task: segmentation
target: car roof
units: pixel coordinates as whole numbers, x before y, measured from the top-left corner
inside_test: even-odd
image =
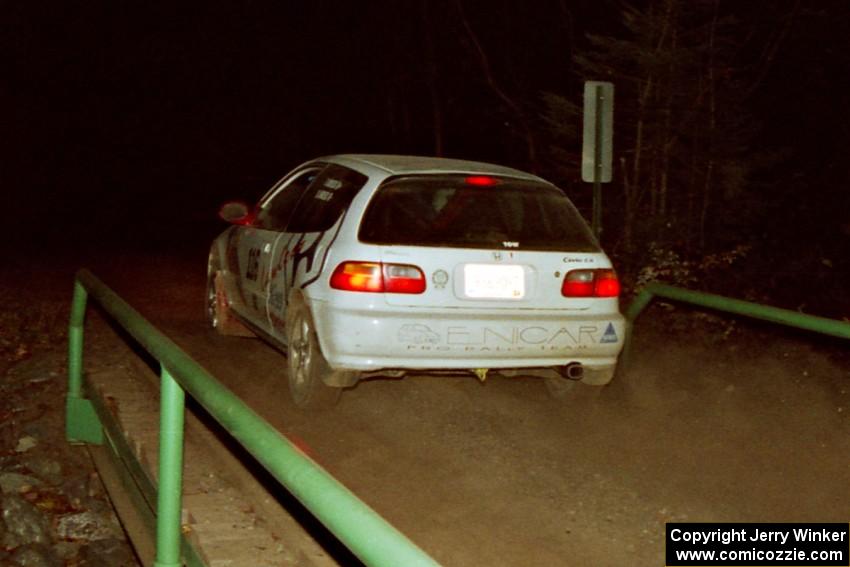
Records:
[[[389,175],[456,173],[470,173],[506,176],[529,180],[544,181],[538,177],[523,171],[503,166],[481,162],[436,157],[378,154],[341,154],[332,156],[327,156],[318,160],[338,163],[361,170],[368,169],[379,170]]]

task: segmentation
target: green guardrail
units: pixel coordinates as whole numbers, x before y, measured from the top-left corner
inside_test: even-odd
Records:
[[[176,567],[180,566],[183,435],[186,391],[194,398],[283,486],[292,494],[363,563],[370,566],[407,567],[439,565],[434,560],[283,436],[89,271],[82,269],[76,274],[69,327],[69,381],[66,405],[66,436],[70,441],[100,444],[104,441],[103,428],[92,403],[83,394],[83,363],[84,321],[88,297],[92,298],[144,348],[160,363],[161,397],[159,448],[159,483],[156,508],[156,552],[155,567]]]
[[[774,307],[708,293],[689,290],[661,283],[651,283],[642,288],[625,312],[627,323],[626,343],[624,349],[624,358],[623,362],[627,364],[631,357],[631,337],[635,320],[654,298],[658,297],[711,309],[775,323],[846,339],[850,339],[850,323],[802,313],[796,311]]]

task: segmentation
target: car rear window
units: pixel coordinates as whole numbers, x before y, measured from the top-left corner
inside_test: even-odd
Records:
[[[286,232],[321,232],[330,229],[337,221],[350,204],[351,200],[367,181],[367,176],[340,165],[332,164],[326,167],[310,184],[303,193],[287,225]]]
[[[408,176],[389,180],[378,189],[365,212],[359,231],[360,240],[367,243],[472,248],[507,248],[523,250],[556,250],[596,252],[599,247],[589,228],[566,195],[556,187],[542,183],[503,178],[495,178],[480,176],[448,175],[444,176]]]

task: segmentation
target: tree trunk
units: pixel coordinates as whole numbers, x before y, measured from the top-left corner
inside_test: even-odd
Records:
[[[487,55],[477,36],[473,30],[464,12],[461,0],[456,0],[457,10],[462,24],[470,41],[474,47],[487,84],[496,95],[514,114],[522,129],[526,144],[528,163],[528,168],[533,174],[537,169],[537,155],[535,138],[527,117],[520,107],[500,86],[493,75]]]
[[[634,189],[629,178],[629,171],[625,157],[620,157],[620,168],[623,173],[624,215],[622,230],[623,232],[623,246],[627,253],[633,251],[633,231],[635,215],[633,193]]]
[[[675,86],[677,82],[675,57],[671,57],[666,85],[667,95],[664,105],[664,115],[661,166],[661,177],[659,191],[659,214],[662,218],[666,218],[668,210],[668,201],[670,157],[675,144],[675,138],[672,127],[673,108]],[[670,48],[674,53],[678,46],[678,26],[674,24],[671,34]],[[668,10],[668,14],[672,19],[672,15]]]
[[[714,11],[714,16],[712,20],[709,36],[708,90],[709,112],[708,153],[708,159],[703,190],[703,197],[700,218],[700,250],[704,251],[706,243],[706,222],[708,217],[710,204],[710,197],[713,187],[713,176],[715,164],[716,112],[716,96],[714,48],[715,44],[715,36],[718,17],[719,0],[715,0]]]
[[[431,21],[428,6],[428,0],[421,0],[421,8],[427,75],[427,82],[431,104],[432,118],[432,127],[434,147],[434,156],[444,156],[444,136],[442,103],[438,86],[438,77],[437,60],[435,55]]]

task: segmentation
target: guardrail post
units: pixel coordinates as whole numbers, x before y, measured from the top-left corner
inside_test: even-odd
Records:
[[[68,332],[68,390],[66,398],[66,438],[72,442],[90,443],[99,445],[103,443],[103,428],[90,401],[83,397],[82,384],[82,362],[84,331],[84,322],[88,293],[80,281],[75,279],[74,288]]]
[[[626,319],[626,327],[624,341],[624,345],[620,356],[619,369],[621,373],[625,373],[628,369],[631,363],[633,346],[633,334],[634,322],[636,318],[651,301],[654,298],[652,292],[645,286],[633,300],[624,314]]]
[[[629,322],[633,323],[636,318],[650,302],[653,299],[652,286],[648,285],[643,288],[633,300],[625,312],[625,317]]]
[[[157,512],[156,559],[153,567],[180,567],[181,520],[185,392],[163,365],[161,371],[161,394]]]

